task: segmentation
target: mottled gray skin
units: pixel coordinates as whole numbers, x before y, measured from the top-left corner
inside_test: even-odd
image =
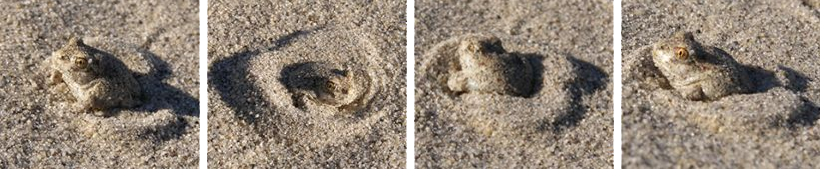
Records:
[[[695,40],[691,33],[681,32],[677,32],[671,37],[656,43],[652,47],[652,51],[653,61],[655,65],[667,79],[672,87],[676,89],[682,97],[692,100],[714,100],[724,96],[740,93],[744,93],[749,90],[750,82],[747,74],[740,64],[735,61],[732,57],[712,47],[705,47]]]
[[[298,66],[287,78],[287,82],[286,86],[297,95],[305,97],[308,99],[325,105],[347,110],[356,108],[362,105],[367,101],[364,97],[369,87],[370,82],[366,73],[362,71],[352,71],[336,69],[331,65],[325,63],[311,62]]]
[[[75,102],[72,105],[72,111],[77,112],[85,112],[92,111],[98,115],[104,115],[104,110],[117,107],[133,107],[141,103],[139,99],[141,93],[141,89],[138,83],[127,66],[115,57],[85,44],[79,38],[71,38],[66,45],[52,54],[46,61],[50,68],[50,75],[48,79],[48,84],[53,87],[59,87],[63,90],[67,89],[73,97]]]
[[[494,36],[482,35],[467,35],[460,41],[456,50],[456,55],[459,65],[454,70],[450,70],[451,73],[448,79],[447,84],[451,91],[460,92],[489,93],[515,95],[519,96],[528,94],[532,91],[533,71],[532,65],[524,58],[513,54],[507,53],[503,47],[500,40]]]

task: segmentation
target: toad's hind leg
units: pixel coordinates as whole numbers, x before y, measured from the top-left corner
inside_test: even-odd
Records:
[[[141,98],[134,96],[130,96],[132,97],[127,97],[122,99],[121,104],[122,106],[128,108],[136,107],[138,105],[142,103],[139,99]]]
[[[706,99],[706,95],[703,90],[701,86],[702,85],[694,85],[690,86],[680,87],[677,89],[681,96],[687,99],[692,100],[702,100]]]
[[[702,85],[702,89],[706,96],[711,99],[715,99],[729,95],[737,93],[741,93],[745,90],[743,86],[733,79],[727,78],[727,81],[722,81],[714,80],[706,82]]]
[[[77,97],[75,101],[72,105],[70,110],[75,113],[85,113],[91,110],[93,106],[92,99],[88,97]]]

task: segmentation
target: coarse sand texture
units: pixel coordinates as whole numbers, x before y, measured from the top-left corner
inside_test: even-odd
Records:
[[[405,99],[405,28],[404,1],[351,2],[261,1],[217,1],[211,1],[209,13],[209,106],[209,167],[232,168],[297,166],[309,168],[404,168]]]
[[[0,1],[1,22],[0,33],[0,70],[0,111],[0,168],[118,168],[126,166],[136,168],[194,168],[198,159],[198,97],[197,65],[192,63],[197,59],[198,32],[197,1],[176,2],[168,1],[119,1],[115,2],[47,1]]]
[[[611,96],[612,48],[611,3],[607,1],[572,1],[550,2],[522,1],[435,1],[419,0],[416,5],[417,32],[416,47],[416,168],[612,168],[612,107]]]
[[[624,0],[623,5],[623,141],[623,168],[818,168],[816,161],[820,160],[820,127],[818,123],[820,99],[820,16],[819,1],[806,0],[733,2],[729,1],[660,1]]]

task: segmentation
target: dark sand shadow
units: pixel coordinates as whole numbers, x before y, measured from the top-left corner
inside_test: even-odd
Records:
[[[174,114],[181,115],[176,117],[175,122],[145,131],[137,136],[140,138],[156,140],[162,142],[181,137],[185,132],[188,123],[180,116],[192,116],[199,117],[199,100],[179,89],[163,82],[163,80],[169,77],[173,72],[168,63],[158,57],[153,53],[143,49],[142,52],[148,61],[149,60],[152,66],[149,72],[145,74],[140,74],[136,76],[142,87],[145,94],[143,100],[151,100],[140,108],[153,112],[159,109],[171,109]]]
[[[793,129],[802,126],[813,126],[820,117],[820,108],[812,102],[805,98],[800,97],[803,103],[800,107],[799,111],[792,114],[786,121],[789,128]]]
[[[791,68],[781,65],[774,71],[766,70],[758,66],[747,65],[739,64],[749,77],[750,83],[750,91],[746,94],[753,93],[762,93],[777,87],[782,87],[790,91],[799,93],[807,90],[809,82],[813,81],[803,74]],[[793,112],[790,117],[786,120],[786,126],[792,129],[801,126],[813,126],[820,117],[820,108],[812,102],[801,96],[802,103],[799,107],[797,111]],[[715,51],[731,56],[721,49],[715,48]],[[783,75],[778,79],[778,73]]]
[[[308,30],[300,30],[283,36],[272,42],[271,47],[263,49],[256,49],[240,52],[226,58],[215,61],[210,67],[208,75],[209,82],[217,91],[222,101],[226,102],[231,109],[234,110],[236,116],[248,124],[255,124],[261,116],[277,116],[272,112],[273,108],[267,100],[260,87],[254,84],[252,79],[248,79],[250,59],[264,52],[277,50],[291,43],[295,38],[306,35],[321,28],[321,27]]]
[[[530,53],[519,53],[513,52],[510,54],[519,56],[525,59],[532,65],[533,73],[532,84],[530,93],[524,93],[520,96],[527,98],[531,98],[541,91],[543,87],[543,83],[544,65],[542,64],[544,56],[538,54]],[[507,77],[515,78],[516,75],[508,75]]]
[[[767,70],[757,66],[741,64],[734,60],[734,56],[719,48],[711,47],[712,50],[716,52],[720,55],[724,55],[729,56],[736,65],[740,65],[741,71],[746,73],[749,79],[749,84],[745,87],[749,90],[744,94],[759,93],[765,92],[775,87],[782,86],[775,76],[774,72]]]
[[[140,99],[142,103],[134,107],[128,108],[116,108],[109,110],[110,116],[114,116],[124,110],[130,110],[142,112],[155,112],[161,109],[171,109],[177,115],[198,116],[199,110],[198,99],[173,86],[164,83],[163,80],[169,77],[173,72],[167,62],[163,61],[153,53],[145,49],[139,49],[142,54],[150,63],[150,69],[148,73],[140,73],[129,70],[139,84],[142,92]],[[110,56],[114,54],[99,50]]]
[[[577,126],[580,121],[584,119],[588,109],[588,106],[583,103],[584,96],[596,93],[595,92],[604,88],[609,80],[608,75],[603,70],[591,63],[578,59],[571,54],[567,54],[567,58],[574,66],[578,75],[578,79],[577,79],[567,86],[570,93],[570,111],[562,116],[557,117],[555,121],[550,126],[555,133],[561,133],[565,130]]]
[[[169,123],[166,125],[160,126],[143,131],[137,135],[138,138],[146,140],[154,140],[155,143],[159,143],[171,140],[175,140],[180,138],[185,132],[188,127],[186,122],[184,118],[177,116],[175,122]]]
[[[185,132],[188,124],[182,116],[199,116],[199,102],[196,98],[173,86],[164,83],[163,80],[169,77],[173,72],[168,63],[162,60],[155,54],[145,49],[139,49],[143,57],[150,62],[150,68],[148,73],[138,73],[130,70],[140,85],[142,93],[140,97],[142,104],[129,108],[116,108],[109,110],[108,117],[115,116],[125,110],[140,112],[154,113],[162,109],[171,109],[173,113],[181,116],[176,116],[176,122],[154,128],[144,131],[138,135],[138,138],[162,142],[181,137]],[[97,49],[110,56],[114,56],[113,54]]]
[[[809,82],[813,81],[803,74],[795,70],[785,66],[781,65],[778,66],[779,71],[775,72],[775,71],[766,70],[760,67],[756,66],[746,65],[741,66],[747,73],[751,81],[751,93],[760,93],[765,92],[773,88],[778,87],[782,87],[788,90],[796,92],[804,92],[807,90]],[[782,79],[778,79],[776,73],[782,73],[783,77]]]
[[[145,94],[145,100],[151,100],[141,108],[150,111],[155,111],[159,109],[171,109],[176,115],[199,116],[199,100],[179,89],[163,82],[167,78],[173,73],[173,72],[168,63],[160,59],[153,53],[143,49],[144,56],[151,62],[152,67],[148,73],[136,75],[138,81],[140,82]],[[160,106],[156,104],[160,102]]]
[[[300,68],[305,66],[315,64],[319,64],[316,62],[307,62],[303,63],[298,63],[285,66],[280,73],[280,79],[277,80],[285,85],[286,89],[291,93],[295,93],[295,90],[313,90],[306,85],[300,85],[300,83],[310,83],[316,85],[322,82],[328,81],[327,78],[318,77],[314,77],[306,79],[302,82],[292,82],[287,79],[293,79],[292,75],[293,76],[297,76],[307,74],[307,72],[297,72]],[[296,94],[290,95],[294,107],[301,108],[299,109],[304,109],[305,103],[298,99],[303,96]]]
[[[801,99],[803,103],[800,107],[799,111],[794,113],[788,120],[787,118],[787,123],[790,128],[796,128],[800,126],[813,126],[820,117],[820,107],[819,107],[811,101],[801,96]],[[809,82],[814,81],[802,73],[795,70],[784,66],[779,64],[778,69],[781,70],[786,81],[787,82],[781,82],[781,85],[788,90],[799,93],[804,92],[807,90]]]
[[[762,93],[776,87],[781,86],[781,83],[777,79],[772,71],[766,70],[762,68],[757,66],[747,65],[741,65],[741,69],[746,72],[749,78],[750,82],[749,87],[749,91],[746,93]]]
[[[788,80],[788,82],[781,82],[783,86],[787,89],[797,92],[804,92],[807,90],[809,82],[813,81],[814,80],[810,79],[805,75],[791,68],[781,65],[777,67],[782,70],[785,75],[786,80]]]
[[[808,88],[808,84],[811,80],[805,75],[791,68],[782,65],[778,65],[778,71],[766,70],[758,66],[739,64],[749,77],[750,82],[752,86],[750,86],[750,93],[762,93],[776,87],[782,87],[795,92],[804,92]],[[732,56],[721,49],[715,48],[715,51],[730,56]],[[782,73],[785,79],[778,79],[776,73]]]

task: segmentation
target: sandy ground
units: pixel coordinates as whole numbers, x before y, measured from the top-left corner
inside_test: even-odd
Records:
[[[761,168],[817,168],[815,161],[820,160],[820,128],[817,121],[820,114],[820,59],[820,1],[753,1],[745,2],[719,1],[706,2],[684,1],[643,1],[629,0],[624,2],[623,45],[624,60],[623,119],[624,167],[635,168]],[[711,101],[687,101],[671,90],[659,87],[658,83],[647,80],[657,74],[657,69],[653,69],[647,47],[679,30],[691,31],[702,44],[716,47],[726,52],[743,65],[753,80],[753,92],[746,94],[738,94]]]
[[[5,1],[0,4],[1,25],[0,32],[0,57],[5,59],[0,65],[0,123],[0,168],[115,168],[125,166],[144,168],[195,168],[197,159],[198,112],[196,60],[197,32],[196,2],[144,1],[108,2],[104,3],[45,1]],[[45,84],[47,66],[43,62],[51,53],[64,45],[71,36],[81,36],[88,44],[113,54],[123,61],[136,76],[146,96],[143,104],[135,108],[114,110],[116,114],[109,117],[100,117],[89,114],[78,114],[67,111],[70,96],[51,93]]]
[[[343,2],[271,1],[248,0],[239,2],[214,0],[209,5],[209,126],[209,166],[220,168],[231,168],[299,166],[309,168],[327,167],[356,168],[404,168],[405,77],[405,1]],[[340,71],[355,72],[365,72],[367,78],[357,79],[364,88],[360,106],[353,106],[352,111],[345,111],[308,99],[297,90],[287,87],[294,83],[308,83],[308,79],[293,73],[302,65],[310,62],[325,63]]]
[[[416,167],[424,168],[612,168],[612,86],[610,75],[612,71],[612,4],[608,1],[575,1],[553,2],[523,1],[474,1],[468,2],[419,0],[416,5],[416,55],[416,95],[417,99],[416,140]],[[501,39],[504,48],[508,51],[527,58],[535,69],[535,92],[525,97],[496,94],[456,93],[450,91],[446,85],[446,78],[450,73],[447,67],[453,63],[453,47],[459,37],[470,33],[492,34]]]

